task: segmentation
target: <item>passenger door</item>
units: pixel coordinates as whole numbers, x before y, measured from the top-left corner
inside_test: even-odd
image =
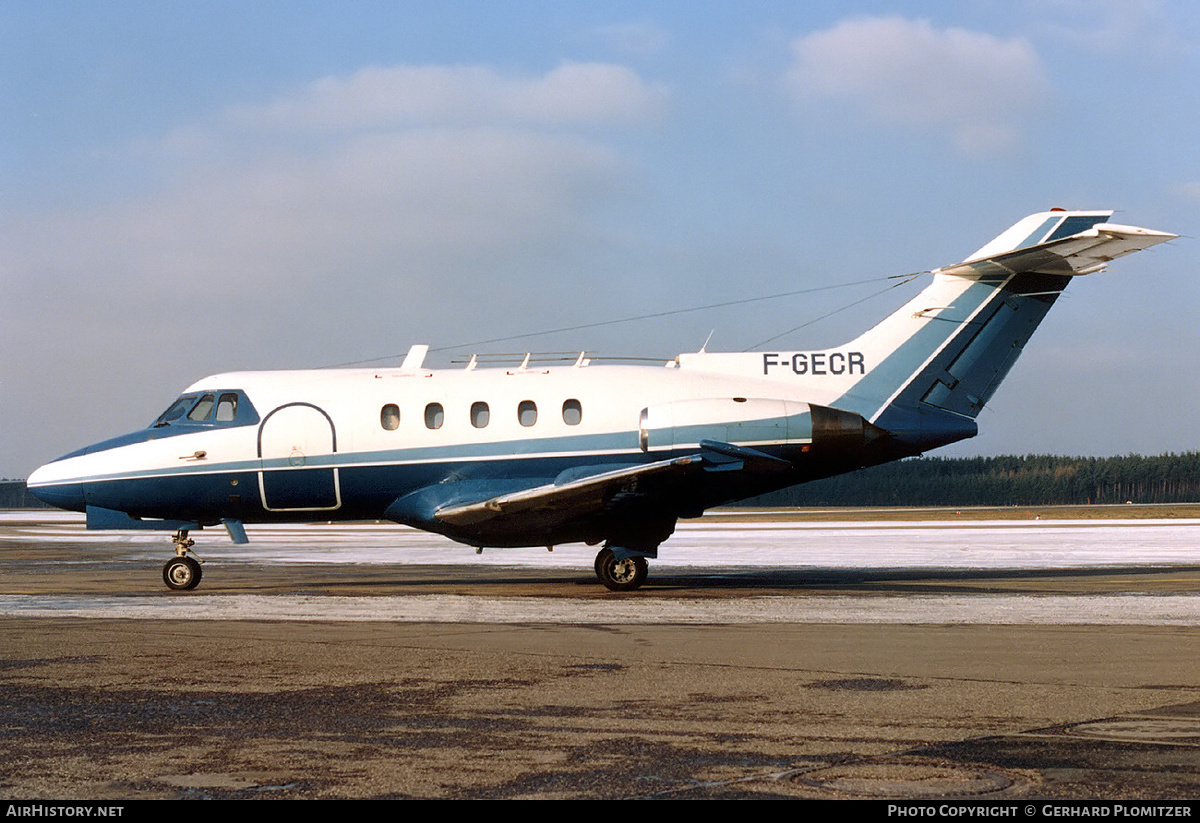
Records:
[[[269,511],[325,511],[341,507],[339,476],[335,464],[337,448],[335,428],[332,419],[319,407],[306,403],[293,403],[279,407],[266,416],[259,429],[258,452],[260,460],[259,484],[263,508]]]

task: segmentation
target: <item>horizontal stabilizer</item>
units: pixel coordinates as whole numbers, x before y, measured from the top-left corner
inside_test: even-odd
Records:
[[[935,270],[934,274],[944,274],[976,279],[1004,278],[1015,274],[1034,273],[1070,275],[1083,275],[1101,270],[1113,259],[1177,238],[1175,234],[1136,227],[1105,223],[1098,223],[1092,227],[1073,235],[1027,247],[983,257],[977,257],[964,262]]]

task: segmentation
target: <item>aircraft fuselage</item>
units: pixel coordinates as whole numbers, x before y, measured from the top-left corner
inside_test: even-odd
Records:
[[[815,434],[812,408],[803,398],[805,384],[790,386],[755,375],[716,374],[672,365],[663,367],[593,365],[445,370],[334,370],[222,374],[203,379],[184,390],[185,407],[176,419],[97,444],[44,466],[29,481],[38,494],[63,508],[124,513],[137,520],[183,521],[210,526],[231,518],[245,523],[343,519],[384,519],[395,502],[420,489],[444,490],[436,505],[527,488],[531,482],[563,477],[580,468],[600,470],[651,463],[696,453],[702,440],[754,449],[789,462],[793,468],[750,483],[694,483],[667,506],[671,517],[697,515],[710,505],[889,459],[897,447],[869,449],[859,427],[857,448],[849,448],[845,431],[829,431],[819,410]],[[564,533],[513,534],[454,528],[423,517],[420,525],[478,545],[539,545],[595,537],[587,519],[554,525]],[[909,453],[943,444],[935,439],[903,448]],[[223,401],[231,410],[217,419]],[[401,523],[420,518],[410,511]]]

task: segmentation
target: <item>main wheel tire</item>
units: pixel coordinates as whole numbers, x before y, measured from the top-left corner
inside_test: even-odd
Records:
[[[641,587],[647,578],[648,564],[644,557],[638,556],[618,560],[610,549],[603,549],[597,556],[595,564],[598,578],[605,587],[612,591],[632,591]]]
[[[189,557],[176,557],[164,564],[163,573],[164,583],[172,590],[192,590],[200,583],[202,575],[202,567],[197,561]]]

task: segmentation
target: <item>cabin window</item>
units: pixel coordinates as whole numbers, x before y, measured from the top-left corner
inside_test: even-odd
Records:
[[[536,405],[532,400],[521,401],[518,407],[518,420],[521,426],[528,427],[535,425],[537,418],[537,410]]]
[[[400,413],[397,405],[389,403],[382,407],[380,415],[380,420],[382,428],[389,431],[397,430],[400,420]]]
[[[563,422],[570,426],[579,425],[582,418],[582,410],[580,401],[573,399],[569,399],[563,402],[562,411]]]
[[[472,404],[470,411],[470,417],[472,425],[476,428],[483,428],[487,426],[490,418],[490,411],[487,403],[480,401]]]
[[[226,393],[221,395],[217,405],[216,422],[230,422],[234,420],[236,416],[237,404],[238,395],[234,393]]]
[[[431,403],[426,406],[424,417],[426,426],[430,429],[437,429],[441,428],[444,422],[444,410],[441,404],[437,403]]]
[[[188,419],[192,421],[202,421],[207,419],[213,407],[215,398],[213,394],[205,394],[187,415]]]

